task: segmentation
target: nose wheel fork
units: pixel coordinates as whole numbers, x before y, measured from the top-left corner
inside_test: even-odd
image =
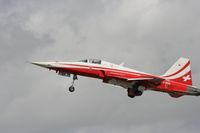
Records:
[[[73,75],[72,85],[69,87],[69,92],[74,92],[75,90],[74,84],[75,80],[78,80],[77,75]]]

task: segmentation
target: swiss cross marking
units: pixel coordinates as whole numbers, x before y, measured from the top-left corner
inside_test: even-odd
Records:
[[[191,80],[191,79],[190,75],[185,76],[183,77],[183,81],[186,82],[190,80]]]

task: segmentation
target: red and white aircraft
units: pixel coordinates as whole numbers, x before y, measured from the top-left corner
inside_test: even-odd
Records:
[[[160,76],[150,74],[134,70],[123,66],[124,64],[118,65],[101,60],[95,59],[89,59],[83,60],[76,62],[32,62],[32,64],[53,70],[60,75],[70,77],[70,75],[73,75],[73,80],[72,84],[69,88],[69,91],[72,92],[75,90],[74,86],[74,81],[77,80],[77,75],[85,76],[95,78],[102,79],[103,82],[123,87],[123,88],[127,89],[128,96],[132,98],[136,96],[141,96],[144,90],[151,90],[163,92],[167,93],[171,96],[177,98],[184,95],[188,95],[199,96],[200,94],[200,90],[196,87],[192,86],[192,75],[190,65],[190,60],[185,58],[180,58],[164,75]]]

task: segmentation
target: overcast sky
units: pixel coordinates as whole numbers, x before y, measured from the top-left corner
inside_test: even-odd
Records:
[[[179,57],[187,57],[191,59],[192,65],[194,85],[200,86],[200,64],[199,60],[200,54],[200,1],[198,0],[56,0],[0,0],[0,83],[0,133],[64,133],[68,132],[73,133],[119,133],[123,132],[130,133],[134,132],[141,133],[166,133],[170,132],[177,133],[199,133],[200,129],[200,97],[191,97],[187,96],[176,99],[172,98],[167,94],[149,91],[145,92],[141,97],[137,97],[133,99],[128,98],[125,89],[104,84],[100,80],[81,77],[75,84],[76,89],[75,93],[69,93],[68,88],[71,83],[71,79],[58,76],[56,73],[28,64],[27,61],[74,61],[86,58],[96,58],[105,60],[119,64],[122,62],[128,67],[138,70],[159,75],[164,73]]]

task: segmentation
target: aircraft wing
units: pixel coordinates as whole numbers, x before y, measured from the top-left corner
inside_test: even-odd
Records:
[[[128,82],[136,81],[140,82],[141,81],[147,81],[152,84],[157,85],[161,83],[164,79],[159,77],[155,77],[147,75],[145,75],[135,76],[135,75],[131,77],[128,77],[120,75],[116,75],[111,77],[110,75],[110,79],[115,79],[124,80]]]
[[[161,83],[164,79],[160,78],[156,78],[152,77],[153,78],[135,78],[125,79],[128,81],[147,81],[152,84],[157,85]]]
[[[126,78],[128,79],[124,78],[128,81],[132,81],[145,80],[151,80],[155,78]]]

